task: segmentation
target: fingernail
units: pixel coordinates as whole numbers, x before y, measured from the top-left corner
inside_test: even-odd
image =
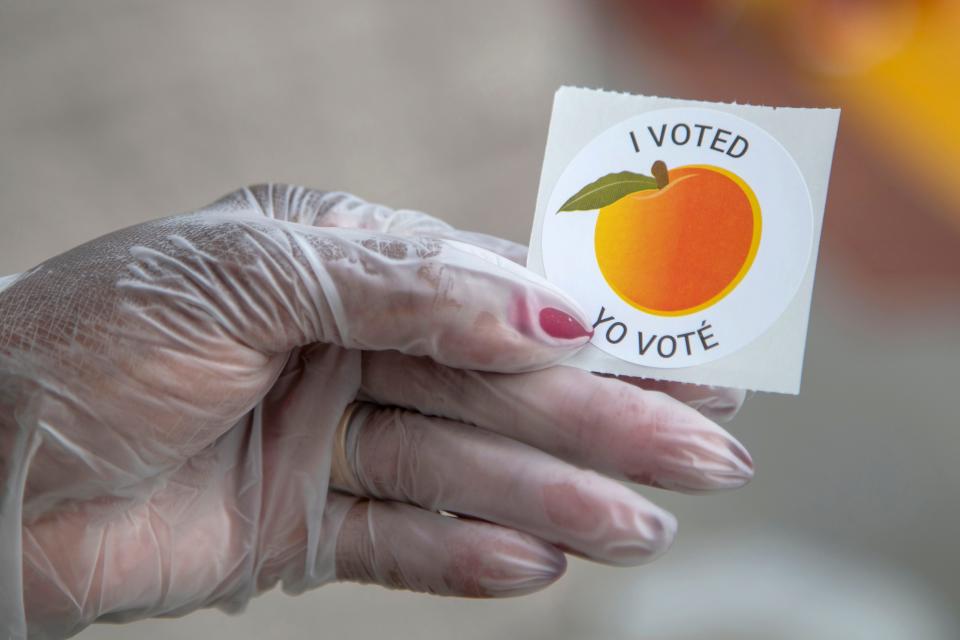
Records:
[[[754,466],[752,458],[747,450],[737,441],[731,437],[731,441],[729,443],[729,447],[731,451],[743,464],[748,471],[749,477],[752,478],[754,471]]]
[[[693,491],[721,490],[738,488],[748,483],[754,475],[754,465],[750,454],[737,440],[713,423],[698,429],[670,429],[659,433],[656,448],[659,461],[656,483],[665,488]]]
[[[621,566],[633,566],[649,562],[658,557],[668,550],[674,540],[677,530],[677,520],[673,514],[648,503],[634,514],[630,527],[630,535],[618,536],[606,544],[603,553],[604,561]]]
[[[571,315],[561,310],[551,307],[546,307],[541,310],[539,314],[539,323],[544,332],[550,336],[559,339],[571,340],[584,337],[589,337],[593,335],[593,331],[589,330]]]
[[[647,516],[647,524],[649,529],[650,549],[650,559],[658,557],[668,550],[675,538],[678,527],[677,518],[671,513],[662,509],[657,512]]]
[[[735,389],[714,387],[714,394],[700,400],[688,403],[710,419],[719,422],[728,422],[737,414],[744,403],[747,391]]]
[[[516,547],[504,549],[488,569],[479,576],[478,581],[480,588],[486,595],[498,597],[523,595],[539,590],[556,581],[566,571],[566,558],[563,553],[551,545],[532,539]]]

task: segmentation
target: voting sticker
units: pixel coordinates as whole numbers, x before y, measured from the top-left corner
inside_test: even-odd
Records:
[[[576,299],[593,321],[590,368],[601,372],[638,374],[631,366],[642,367],[646,377],[676,379],[670,370],[688,370],[679,376],[685,381],[701,381],[700,370],[706,364],[728,361],[771,331],[797,298],[815,263],[822,207],[817,212],[806,176],[789,150],[766,127],[736,112],[704,103],[647,99],[644,107],[598,129],[575,150],[569,145],[561,160],[550,163],[557,175],[541,191],[531,249],[531,266]],[[703,383],[764,388],[740,359],[738,376],[703,375]],[[589,91],[582,108],[603,109],[607,101],[622,101],[623,95]],[[782,363],[798,369],[803,360]],[[551,136],[565,135],[551,126]],[[783,340],[798,341],[797,334]]]

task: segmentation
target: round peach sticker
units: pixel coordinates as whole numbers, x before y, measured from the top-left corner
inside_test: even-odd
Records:
[[[808,188],[794,160],[774,138],[754,124],[727,113],[703,108],[679,108],[649,112],[629,119],[600,134],[575,156],[554,186],[543,223],[542,251],[546,276],[574,296],[594,318],[594,345],[620,359],[652,367],[684,367],[712,361],[739,349],[766,331],[787,308],[805,275],[813,247],[813,213]]]

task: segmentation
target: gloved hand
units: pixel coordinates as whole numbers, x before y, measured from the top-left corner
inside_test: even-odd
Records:
[[[0,623],[13,636],[64,637],[93,622],[182,614],[207,605],[233,610],[279,582],[292,594],[335,580],[355,580],[426,592],[472,596],[505,596],[529,592],[555,581],[565,569],[564,551],[618,566],[641,563],[667,548],[675,532],[675,519],[612,478],[691,492],[740,486],[753,474],[749,455],[732,437],[695,410],[663,393],[566,367],[548,368],[587,343],[590,321],[573,301],[538,277],[498,255],[520,261],[524,248],[495,238],[461,232],[423,214],[371,205],[351,196],[282,186],[263,186],[239,191],[196,213],[137,225],[89,242],[1,283],[0,302]],[[666,384],[665,389],[721,417],[735,412],[743,396],[711,389]]]

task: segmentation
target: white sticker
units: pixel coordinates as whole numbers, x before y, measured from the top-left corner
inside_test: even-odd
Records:
[[[696,106],[649,111],[625,120],[598,135],[573,157],[555,184],[542,217],[541,251],[546,277],[574,297],[594,319],[593,345],[620,360],[656,368],[680,368],[711,362],[739,350],[769,329],[792,301],[805,275],[814,249],[814,217],[809,191],[797,164],[784,147],[759,126],[726,112]]]

